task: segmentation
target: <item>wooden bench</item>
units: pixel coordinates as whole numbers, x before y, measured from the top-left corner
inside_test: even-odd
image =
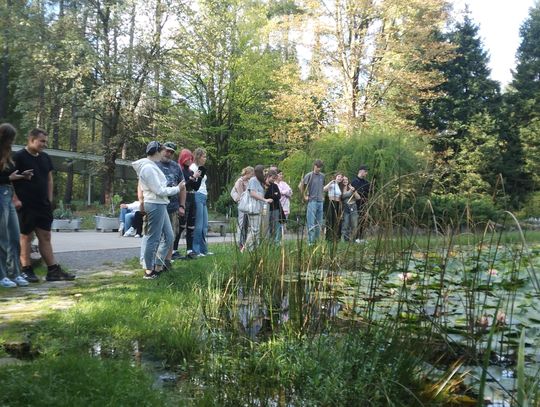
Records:
[[[222,237],[226,236],[226,233],[229,226],[229,220],[227,219],[225,220],[212,220],[208,221],[208,226],[209,230],[213,230],[218,227],[219,227],[219,233]]]

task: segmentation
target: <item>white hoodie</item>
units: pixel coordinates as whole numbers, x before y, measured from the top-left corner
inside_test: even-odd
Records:
[[[163,172],[159,168],[155,162],[147,158],[143,158],[131,163],[139,178],[139,183],[143,191],[144,203],[169,204],[168,196],[177,195],[179,192],[179,186],[167,187],[167,180]]]

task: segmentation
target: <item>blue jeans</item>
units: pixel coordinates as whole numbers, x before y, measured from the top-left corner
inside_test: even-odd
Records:
[[[206,204],[207,200],[207,195],[197,192],[196,191],[195,196],[196,216],[194,233],[193,240],[193,252],[200,254],[207,254],[208,250],[206,239],[207,234],[208,230],[208,212]]]
[[[318,201],[310,200],[307,205],[307,217],[308,239],[308,244],[313,244],[319,239],[321,231],[323,224],[323,206],[324,202]]]
[[[151,270],[157,265],[162,266],[173,243],[174,237],[170,221],[167,210],[167,204],[144,203],[145,208],[147,215],[147,230],[142,240],[141,249],[141,256],[144,262],[143,267],[147,270]]]
[[[120,222],[124,223],[124,232],[128,230],[132,225],[133,219],[135,212],[134,212],[127,208],[121,208],[120,210],[120,214],[119,218]]]
[[[19,254],[20,256],[20,244],[19,240],[20,236],[19,222],[15,208],[12,202],[13,190],[11,186],[7,185],[0,185],[0,229],[2,232],[0,235],[0,279],[7,277],[13,278],[17,277],[20,273]]]
[[[279,209],[275,210],[271,210],[269,214],[269,227],[268,232],[269,242],[280,243],[281,239],[281,231],[280,214],[280,210]]]

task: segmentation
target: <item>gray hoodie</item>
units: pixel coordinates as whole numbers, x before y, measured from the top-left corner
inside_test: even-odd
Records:
[[[155,162],[147,158],[143,158],[131,163],[138,176],[140,185],[143,191],[144,203],[169,204],[168,196],[177,195],[179,192],[179,186],[167,187],[167,180],[163,172],[159,168]]]

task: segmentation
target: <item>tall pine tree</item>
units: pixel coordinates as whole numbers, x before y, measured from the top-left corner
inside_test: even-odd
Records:
[[[469,192],[485,194],[496,181],[496,175],[494,171],[498,155],[496,118],[500,109],[500,92],[498,83],[490,78],[489,59],[478,35],[478,28],[469,17],[465,17],[450,33],[443,35],[444,39],[454,46],[455,57],[437,66],[446,79],[436,90],[440,96],[424,103],[421,109],[421,116],[416,120],[420,127],[438,134],[432,138],[432,148],[434,155],[434,178],[438,181],[433,184],[433,191],[440,194]]]
[[[540,138],[538,134],[540,127],[540,5],[538,1],[535,6],[530,9],[528,18],[523,24],[520,30],[521,42],[517,52],[517,62],[512,81],[505,99],[506,112],[508,116],[508,127],[505,135],[508,140],[509,149],[504,164],[510,176],[506,178],[513,178],[510,186],[517,197],[522,198],[532,191],[534,179],[536,190],[540,189]]]

